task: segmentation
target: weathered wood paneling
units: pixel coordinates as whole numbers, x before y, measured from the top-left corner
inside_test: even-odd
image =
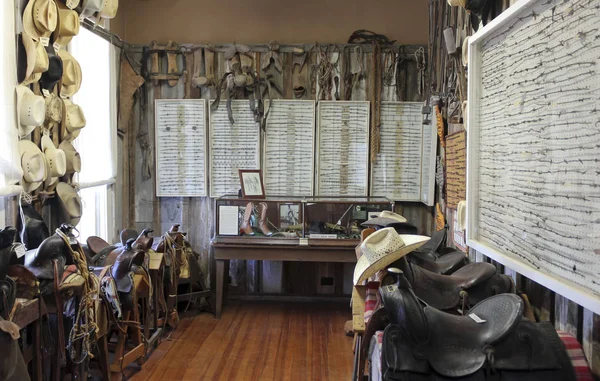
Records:
[[[211,60],[209,51],[203,49],[199,52],[186,53],[185,57],[188,74],[172,87],[165,82],[155,85],[149,80],[145,85],[145,102],[136,102],[132,126],[124,137],[120,146],[124,178],[123,184],[129,185],[122,195],[123,200],[131,200],[124,209],[120,228],[132,227],[138,230],[149,227],[153,228],[157,236],[162,235],[173,223],[182,223],[194,250],[200,254],[201,267],[208,282],[211,272],[211,257],[210,240],[214,233],[214,200],[207,198],[155,198],[154,158],[154,99],[211,98],[217,96],[214,87],[198,89],[191,86],[191,79],[194,74],[207,75],[207,61],[209,73],[214,70],[214,77],[219,80],[228,69],[222,49],[214,51],[214,68],[210,68]],[[246,261],[230,265],[230,274],[234,279],[236,292],[288,293],[301,295],[328,294],[347,294],[351,280],[351,272],[341,264],[283,263],[274,262],[261,264],[254,261]],[[317,62],[317,52],[310,53],[302,71],[292,67],[292,54],[289,50],[281,53],[285,69],[280,73],[271,65],[266,72],[261,69],[261,75],[272,75],[272,80],[282,88],[284,94],[279,94],[274,88],[271,93],[273,98],[294,98],[293,86],[300,84],[306,88],[303,99],[315,99],[317,93],[310,90],[316,87],[310,80],[311,66]],[[424,99],[424,95],[419,93],[415,83],[419,70],[411,55],[416,48],[412,46],[405,48],[405,55],[397,59],[403,59],[402,72],[397,78],[394,74],[388,90],[384,92],[383,100],[397,100],[418,101]],[[433,226],[433,209],[418,203],[407,203],[397,206],[398,210],[417,226],[421,234],[430,234]],[[143,179],[141,169],[142,151],[137,136],[141,130],[147,127],[152,146],[152,179]],[[345,64],[351,64],[343,60],[361,56],[365,75],[369,75],[370,53],[366,52],[359,54],[353,51],[346,54],[339,54],[338,69],[342,70]],[[368,100],[367,80],[361,79],[366,91],[353,92],[352,100]],[[334,278],[334,286],[324,286],[320,284],[322,276]],[[339,86],[340,97],[348,91],[345,81],[340,77]],[[400,100],[394,86],[396,79],[403,81]],[[261,53],[255,51],[253,67],[260,67]],[[388,62],[396,62],[397,55],[389,53]],[[332,97],[335,92],[335,83],[332,83]],[[139,52],[136,59],[141,59]]]

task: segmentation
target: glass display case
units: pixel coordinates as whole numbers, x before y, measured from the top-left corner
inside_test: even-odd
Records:
[[[361,224],[371,216],[385,210],[394,211],[394,202],[384,197],[286,197],[242,198],[230,195],[215,199],[215,212],[216,230],[215,239],[221,242],[255,243],[262,242],[271,244],[282,243],[296,244],[300,241],[324,242],[333,240],[360,241]]]

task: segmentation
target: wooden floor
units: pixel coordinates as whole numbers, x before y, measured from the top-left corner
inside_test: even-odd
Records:
[[[197,316],[183,319],[169,341],[163,342],[144,365],[142,370],[135,374],[130,380],[237,380],[278,381],[299,380],[337,381],[351,379],[353,366],[352,339],[344,334],[344,322],[351,319],[351,311],[346,303],[274,303],[245,301],[230,303],[226,306],[221,320],[217,321],[212,314],[203,313]]]

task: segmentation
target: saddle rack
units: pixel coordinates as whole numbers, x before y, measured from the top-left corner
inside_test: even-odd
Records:
[[[160,45],[153,40],[149,48],[145,47],[143,53],[143,61],[147,64],[143,66],[144,70],[143,76],[148,79],[152,80],[156,87],[160,81],[168,81],[169,86],[176,86],[180,78],[187,74],[186,61],[184,55],[188,49],[177,44],[176,42],[170,41],[165,45]],[[182,69],[178,67],[179,56],[181,56]],[[164,58],[166,58],[166,72],[164,65]],[[150,66],[148,69],[148,60]]]

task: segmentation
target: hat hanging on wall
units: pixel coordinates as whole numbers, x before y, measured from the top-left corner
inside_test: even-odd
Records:
[[[56,85],[62,77],[63,73],[63,64],[62,59],[58,56],[50,53],[49,58],[49,67],[47,71],[43,73],[41,77],[40,84],[41,89],[49,91],[51,93],[53,92]]]
[[[36,39],[44,37],[49,37],[56,28],[58,15],[56,4],[54,0],[29,0],[23,14],[23,28],[28,35]]]
[[[458,203],[457,208],[457,216],[458,228],[461,232],[466,230],[466,220],[467,204],[465,200],[463,200]]]
[[[22,138],[28,135],[37,127],[42,125],[44,121],[46,108],[44,98],[35,94],[26,86],[20,85],[16,87],[17,103],[17,125],[19,132],[19,136]]]
[[[469,48],[468,41],[469,43],[469,38],[470,37],[466,36],[463,42],[462,49],[462,63],[464,67],[467,67],[468,65],[468,54]]]
[[[66,174],[72,174],[77,172],[78,174],[81,170],[81,159],[79,153],[76,151],[71,142],[67,141],[60,142],[59,149],[64,151],[66,159]]]
[[[44,156],[39,148],[34,143],[29,140],[24,139],[19,141],[19,147],[21,155],[21,164],[23,171],[23,176],[21,182],[22,186],[26,192],[32,192],[39,188],[45,180],[48,174],[47,171],[46,162]]]
[[[61,149],[57,149],[53,142],[47,134],[43,134],[41,141],[42,149],[49,168],[49,172],[44,187],[47,190],[58,182],[59,177],[65,176],[66,170],[66,157],[65,152]]]
[[[93,15],[98,12],[100,12],[104,9],[106,4],[106,0],[82,0],[81,4],[80,15],[85,18],[89,17]]]
[[[80,196],[78,194],[72,186],[68,184],[63,182],[59,182],[56,188],[56,190],[58,197],[61,202],[62,207],[69,217],[70,219],[69,223],[74,226],[78,224],[81,218],[82,214],[82,208]]]
[[[54,94],[52,94],[45,98],[46,109],[45,114],[45,119],[44,123],[49,129],[62,121],[62,102],[60,98]]]
[[[118,9],[119,4],[119,0],[106,0],[104,8],[100,11],[100,16],[105,19],[112,19],[116,16]]]
[[[21,39],[25,50],[27,61],[27,66],[25,76],[25,81],[32,78],[39,73],[38,80],[42,73],[48,70],[49,64],[49,60],[48,55],[44,47],[38,39],[38,42],[26,33],[24,31],[21,35]]]
[[[69,99],[63,99],[63,114],[61,126],[61,133],[63,140],[72,141],[78,137],[81,130],[86,124],[86,120],[82,110],[79,105],[75,104]]]
[[[80,26],[79,15],[73,10],[69,8],[60,1],[57,3],[58,9],[58,22],[56,30],[53,36],[54,43],[58,44],[62,47],[66,46],[70,42],[74,36],[78,35]]]
[[[62,83],[61,88],[61,97],[71,97],[80,90],[82,79],[82,73],[80,65],[76,59],[68,52],[65,50],[59,50],[59,56],[62,60],[63,64]]]

